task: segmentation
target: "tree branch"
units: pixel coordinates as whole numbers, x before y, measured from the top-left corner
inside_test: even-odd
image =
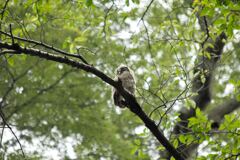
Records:
[[[0,29],[2,29],[2,23],[4,16],[4,14],[6,10],[7,6],[9,2],[9,0],[6,0],[4,5],[0,14],[1,14],[0,25]],[[1,36],[0,34],[0,38],[1,40]]]
[[[25,42],[34,44],[40,46],[44,47],[51,50],[64,55],[67,56],[76,58],[80,59],[83,63],[88,64],[88,63],[84,58],[84,57],[79,54],[78,55],[76,54],[71,54],[64,51],[56,48],[47,44],[46,44],[42,42],[37,41],[23,38],[15,36],[14,36],[11,34],[4,32],[0,30],[0,34],[2,34],[11,38],[14,39]]]
[[[212,77],[216,64],[219,59],[222,53],[223,45],[224,47],[223,39],[226,39],[226,36],[223,32],[216,40],[214,44],[214,48],[207,47],[209,48],[205,49],[210,53],[211,57],[210,59],[204,56],[201,56],[198,58],[200,65],[194,68],[194,73],[197,74],[193,80],[192,83],[193,87],[192,91],[198,94],[192,98],[195,102],[197,107],[198,107],[202,110],[204,110],[211,100],[211,89]],[[187,127],[188,122],[188,118],[195,116],[195,111],[192,107],[189,111],[184,108],[181,112],[179,117],[180,117],[181,121],[175,128],[173,133],[178,134],[182,132],[187,132],[187,131],[184,127],[186,127]],[[205,79],[204,83],[201,76],[203,75]],[[181,127],[179,126],[185,126]]]
[[[226,114],[228,114],[234,111],[240,107],[240,102],[235,99],[231,99],[233,100],[230,100],[216,107],[215,107],[210,111],[208,115],[209,119],[213,120],[215,124],[216,123],[220,123],[220,122]]]
[[[3,127],[5,127],[5,125],[6,125],[8,129],[9,129],[17,141],[17,143],[18,143],[22,153],[22,154],[25,159],[25,155],[21,144],[17,136],[11,127],[7,122],[5,118],[4,113],[3,114],[1,107],[0,110],[0,116],[2,119],[3,123]],[[1,136],[1,140],[2,142],[2,138]],[[3,135],[3,132],[2,133]]]
[[[133,95],[126,91],[120,84],[109,77],[99,70],[92,66],[79,62],[77,62],[69,58],[51,54],[47,52],[38,50],[36,49],[28,48],[24,48],[20,46],[17,44],[12,44],[4,43],[0,42],[0,48],[8,49],[18,51],[19,53],[28,54],[26,55],[36,56],[44,59],[53,61],[66,64],[75,68],[81,69],[85,71],[93,74],[99,78],[106,83],[116,88],[119,92],[125,99],[128,105],[130,110],[134,113],[143,121],[146,126],[158,140],[167,150],[176,160],[184,160],[184,159],[181,154],[177,151],[158,128],[158,127],[154,122],[154,121],[150,119],[142,109]]]
[[[197,65],[194,69],[194,74],[197,74],[196,75],[192,81],[193,88],[192,91],[198,94],[192,98],[193,100],[196,104],[196,106],[202,110],[206,110],[205,109],[210,102],[212,97],[211,96],[211,90],[213,73],[215,69],[217,63],[220,58],[225,43],[222,41],[227,38],[225,34],[226,33],[221,33],[217,38],[215,42],[213,42],[213,48],[211,47],[206,48],[206,52],[210,53],[211,58],[208,58],[203,55],[198,57],[199,65]],[[187,111],[184,107],[180,112],[179,118],[180,116],[181,121],[178,122],[174,128],[174,134],[186,133],[190,130],[187,128],[188,124],[188,119],[191,117],[195,116],[195,109],[191,108]],[[190,158],[192,151],[198,147],[198,146],[199,145],[194,143],[191,147],[187,148],[184,144],[181,150],[183,154]],[[205,79],[204,82],[202,79],[202,75]]]
[[[146,9],[143,14],[140,20],[143,20],[146,14],[150,8],[152,4],[154,1],[155,0],[151,0],[149,4],[148,4]]]
[[[230,132],[220,131],[216,130],[220,125],[220,123],[226,114],[228,114],[234,111],[240,107],[240,102],[234,99],[230,100],[229,101],[222,104],[213,108],[208,114],[208,118],[212,120],[213,120],[212,126],[211,124],[212,129],[208,134],[212,135],[217,134],[223,133],[224,134],[237,134],[239,137],[239,134],[238,133]],[[191,154],[199,145],[198,143],[194,143],[186,147],[185,145],[182,146],[185,153]],[[185,134],[193,134],[193,132],[191,131],[187,132],[183,133]],[[204,133],[200,133],[198,134],[202,134]],[[182,134],[181,132],[180,134]]]

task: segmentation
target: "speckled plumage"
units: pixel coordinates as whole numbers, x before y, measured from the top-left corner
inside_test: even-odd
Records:
[[[126,66],[125,66],[122,65],[117,68],[117,76],[114,78],[116,81],[121,80],[122,84],[122,85],[124,88],[125,89],[130,93],[134,95],[135,89],[135,82],[134,77],[131,72],[129,68]],[[124,108],[125,106],[123,102],[124,102],[124,99],[114,87],[113,89],[113,96],[114,104],[119,107]]]

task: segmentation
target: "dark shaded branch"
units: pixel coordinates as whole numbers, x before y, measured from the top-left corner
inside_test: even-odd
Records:
[[[168,115],[167,114],[177,101],[177,99],[178,99],[185,93],[189,90],[189,85],[191,84],[188,84],[184,90],[176,97],[176,101],[173,101],[173,102],[170,106],[164,113],[161,117],[159,121],[158,125],[160,125],[162,120],[164,117],[164,116]]]
[[[209,47],[205,50],[211,55],[210,59],[204,56],[204,55],[198,58],[198,60],[200,64],[194,69],[194,73],[196,74],[199,73],[193,80],[193,92],[195,92],[199,94],[193,98],[193,99],[198,107],[203,110],[210,101],[211,99],[211,95],[210,91],[211,87],[212,75],[213,73],[218,60],[219,60],[222,53],[222,50],[224,46],[224,44],[223,40],[227,38],[226,37],[225,33],[223,33],[219,35],[214,44],[214,48]],[[205,79],[205,82],[202,81],[201,76],[203,75]]]
[[[148,29],[146,25],[144,20],[141,22],[143,22],[143,26],[144,26],[146,32],[148,45],[148,50],[149,48],[150,53],[152,53],[152,51],[151,47],[152,49],[151,45],[151,41]]]
[[[6,0],[3,8],[2,7],[1,16],[1,20],[3,20],[4,14],[6,10],[6,8],[8,4],[9,0]]]
[[[9,2],[9,0],[6,0],[4,5],[0,14],[1,14],[0,27],[1,30],[2,28],[2,23],[4,16],[4,14],[6,10],[7,6]],[[1,40],[1,35],[0,38]]]
[[[208,25],[207,20],[205,15],[203,18],[206,32],[207,36],[206,37],[202,43],[201,46],[202,44],[202,48],[204,48],[205,43],[206,43],[210,36]]]
[[[213,108],[209,113],[208,115],[209,119],[213,120],[215,124],[216,123],[220,123],[220,122],[224,117],[225,115],[230,113],[234,111],[239,108],[240,108],[240,102],[234,99],[230,100],[218,106]]]
[[[143,20],[146,14],[150,8],[152,4],[154,1],[155,0],[151,0],[143,14],[140,20]]]
[[[28,55],[35,56],[48,60],[49,60],[65,64],[71,66],[75,68],[81,69],[85,71],[93,74],[108,84],[116,88],[119,92],[125,99],[128,105],[130,110],[134,113],[143,121],[146,126],[158,140],[167,150],[176,160],[184,160],[184,159],[181,154],[177,151],[158,128],[158,127],[154,122],[154,121],[150,119],[142,109],[133,95],[127,92],[122,86],[122,85],[115,81],[111,78],[106,75],[101,71],[90,65],[78,62],[75,61],[66,57],[62,57],[57,55],[49,54],[48,52],[37,50],[38,49],[24,48],[22,47],[17,44],[13,44],[13,45],[5,43],[0,42],[0,48],[8,49],[18,51],[19,53],[23,53]]]
[[[106,11],[104,18],[104,23],[103,28],[104,38],[106,41],[107,33],[106,32],[107,20],[108,17],[110,12],[112,9],[114,5],[114,1],[112,1],[112,6],[111,4],[110,8],[107,8]]]
[[[4,122],[1,127],[2,129],[0,137],[0,148],[4,148],[3,147],[2,143],[3,137],[5,126]],[[2,119],[3,119],[3,118],[2,117]]]
[[[168,41],[179,41],[186,42],[190,42],[198,44],[201,44],[201,42],[194,39],[181,38],[171,37],[165,37],[163,38],[162,38],[155,40],[156,42],[161,41],[165,41],[163,42]]]
[[[62,54],[66,56],[72,57],[80,59],[83,63],[88,64],[88,63],[80,54],[76,55],[77,54],[71,54],[62,50],[61,50],[49,45],[42,42],[37,41],[29,39],[27,39],[11,35],[11,34],[4,32],[0,30],[0,33],[7,36],[11,38],[13,38],[17,40],[30,43],[41,46],[56,52]]]
[[[18,138],[15,133],[12,129],[11,127],[7,122],[5,118],[4,113],[3,114],[1,107],[0,110],[0,118],[1,116],[3,123],[4,128],[6,124],[7,127],[11,132],[17,141],[18,144],[21,150],[23,157],[25,157],[25,155],[21,144]],[[1,139],[2,141],[2,136]],[[2,133],[3,135],[3,132]]]
[[[199,133],[195,132],[192,132],[190,129],[188,132],[180,133],[178,134],[207,134],[211,135],[220,134],[234,134],[238,136],[239,136],[239,133],[235,132],[223,131],[219,131],[217,130],[220,125],[221,122],[225,115],[226,115],[240,108],[240,102],[234,99],[230,100],[229,101],[219,105],[219,106],[214,107],[208,114],[209,119],[213,120],[212,126],[212,130],[208,133],[204,133],[200,132]],[[182,145],[182,151],[190,154],[195,150],[196,150],[199,145],[198,143],[194,143],[188,146]],[[186,129],[188,129],[187,127]]]
[[[10,34],[12,42],[12,44],[16,43],[14,42],[14,38],[12,32],[12,24],[9,25],[10,30]]]
[[[235,156],[235,160],[237,160],[238,157],[240,157],[240,152],[236,154],[232,154],[228,157],[223,160],[232,160]]]
[[[210,58],[205,57],[204,55],[198,57],[198,63],[194,69],[194,72],[195,76],[192,81],[192,87],[193,85],[192,91],[198,94],[192,98],[193,100],[196,104],[196,106],[202,110],[206,110],[205,109],[210,102],[212,97],[211,96],[211,91],[212,79],[213,73],[216,67],[216,65],[221,56],[223,48],[225,43],[222,41],[227,38],[225,34],[226,33],[221,33],[213,44],[214,47],[210,47],[206,48],[206,52],[210,53]],[[174,134],[186,133],[190,130],[187,128],[188,124],[188,119],[191,117],[195,116],[195,109],[191,108],[187,111],[184,107],[180,112],[180,116],[181,121],[177,123],[175,127],[174,128]],[[198,145],[199,144],[193,144],[193,146],[188,148],[184,148],[187,146],[182,146],[182,150],[184,153],[184,155],[190,156],[192,152]],[[202,79],[203,76],[205,80]]]

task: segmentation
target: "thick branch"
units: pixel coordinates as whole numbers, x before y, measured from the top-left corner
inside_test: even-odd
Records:
[[[0,34],[2,34],[11,38],[14,39],[25,42],[34,44],[51,50],[64,55],[67,56],[77,58],[79,58],[83,63],[88,64],[88,63],[80,54],[76,55],[77,54],[71,54],[62,50],[61,50],[49,45],[42,42],[37,41],[23,38],[11,35],[11,34],[4,32],[0,30]]]
[[[218,123],[222,120],[225,115],[230,113],[234,111],[240,107],[240,102],[234,99],[231,100],[220,105],[214,108],[210,111],[208,115],[209,119],[213,120],[215,122],[213,123]]]
[[[225,45],[224,41],[227,37],[223,31],[216,39],[214,43],[212,41],[213,47],[207,47],[205,51],[209,53],[210,54],[210,58],[207,57],[203,55],[204,56],[199,56],[197,60],[198,64],[195,65],[194,72],[196,75],[192,81],[193,85],[193,92],[197,93],[197,94],[193,99],[196,104],[196,106],[200,108],[202,110],[204,110],[211,100],[211,88],[213,72],[214,72],[216,65],[221,56],[224,45]],[[180,112],[180,116],[181,121],[177,123],[175,127],[174,128],[174,134],[177,134],[189,132],[189,129],[187,128],[188,124],[188,119],[191,117],[195,116],[195,110],[192,108],[188,110],[187,111],[184,107]],[[187,148],[183,144],[182,151],[187,157],[190,157],[194,147]],[[202,75],[206,79],[204,80],[202,79]],[[198,144],[194,144],[192,145],[198,146]]]
[[[240,108],[240,102],[234,99],[230,100],[229,101],[219,105],[219,106],[214,107],[208,114],[208,118],[212,120],[213,120],[212,127],[212,131],[209,132],[211,133],[218,133],[220,132],[216,131],[220,125],[221,122],[225,115],[226,115]],[[190,154],[195,150],[196,150],[199,145],[198,143],[194,143],[192,144],[186,148],[185,147],[185,152]],[[225,133],[224,131],[223,133]],[[214,134],[210,134],[212,135]]]
[[[46,52],[35,49],[25,48],[22,47],[17,44],[12,44],[12,45],[5,43],[0,42],[0,48],[8,49],[18,51],[18,53],[21,53],[33,56],[36,56],[45,59],[49,60],[66,64],[71,66],[77,68],[81,69],[85,71],[93,74],[108,84],[116,88],[119,92],[125,99],[128,105],[129,105],[129,109],[134,113],[139,116],[140,119],[144,122],[146,126],[153,134],[158,140],[167,150],[176,160],[184,160],[184,159],[181,155],[170,143],[163,134],[164,133],[160,132],[157,126],[146,114],[142,109],[136,100],[134,96],[129,93],[117,82],[116,82],[112,79],[99,70],[94,67],[93,66],[78,62],[68,58],[50,54]]]
[[[202,110],[204,110],[211,100],[211,90],[212,76],[216,65],[222,53],[222,50],[224,46],[223,40],[226,39],[226,36],[223,32],[216,40],[214,44],[214,48],[207,47],[206,51],[210,53],[211,57],[210,59],[201,55],[198,59],[200,64],[195,67],[194,72],[194,73],[199,74],[192,80],[193,86],[193,92],[196,92],[197,94],[193,99],[195,102],[197,107],[198,107]],[[178,117],[180,117],[182,121],[177,124],[174,130],[175,134],[178,134],[182,132],[188,132],[184,128],[186,128],[188,123],[187,122],[188,118],[189,118],[195,115],[195,111],[192,107],[190,110],[186,111],[187,110],[182,110],[180,116]],[[203,83],[201,76],[203,75],[205,79],[205,80]],[[183,129],[182,127],[179,126],[183,126]]]

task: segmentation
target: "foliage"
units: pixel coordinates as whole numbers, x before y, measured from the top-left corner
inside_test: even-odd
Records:
[[[183,1],[155,1],[151,3],[137,0],[115,1],[106,0],[102,1],[92,0],[57,0],[53,1],[45,0],[14,0],[7,3],[6,10],[2,9],[0,16],[1,31],[12,32],[13,35],[39,41],[73,54],[81,54],[90,64],[114,78],[114,70],[121,63],[127,64],[134,71],[137,82],[136,96],[143,109],[154,121],[177,149],[184,145],[200,144],[195,159],[225,159],[239,156],[240,145],[239,130],[240,122],[237,110],[221,119],[221,125],[216,131],[211,127],[212,121],[207,117],[210,110],[230,99],[236,98],[240,102],[239,60],[240,61],[239,47],[240,5],[239,1],[229,0],[222,1],[216,0],[196,0],[192,3],[187,0]],[[65,143],[64,139],[71,137],[75,143],[71,144],[74,148],[75,158],[88,160],[97,159],[119,159],[130,160],[134,159],[145,160],[158,158],[165,149],[160,145],[137,117],[127,109],[120,110],[113,105],[111,99],[111,88],[96,77],[88,73],[64,65],[25,55],[6,54],[0,56],[0,97],[2,110],[8,122],[18,134],[19,139],[23,146],[23,151],[34,146],[34,140],[39,140],[42,148],[46,147],[51,149],[58,148],[62,159],[73,159],[66,146],[57,148],[60,142]],[[202,83],[206,83],[206,69],[195,73],[194,69],[202,57],[211,61],[213,56],[206,48],[214,48],[214,42],[223,31],[227,35],[226,44],[217,67],[213,69],[212,100],[207,110],[202,109],[193,101],[193,97],[199,95],[193,91],[193,80],[200,74]],[[3,134],[1,156],[11,159],[18,159],[22,156],[15,138],[6,141],[7,134]],[[188,118],[188,124],[189,132],[177,135],[169,134],[174,130],[174,126],[180,121],[179,112],[183,108],[195,110],[195,116]],[[36,148],[34,152],[30,151],[25,153],[30,160],[49,158],[41,149]],[[42,49],[42,46],[34,45],[15,39],[18,44],[27,47]],[[1,42],[12,43],[12,39],[1,33]],[[207,18],[206,26],[208,30],[203,30],[199,18]],[[0,1],[0,8],[4,8],[6,2]]]

